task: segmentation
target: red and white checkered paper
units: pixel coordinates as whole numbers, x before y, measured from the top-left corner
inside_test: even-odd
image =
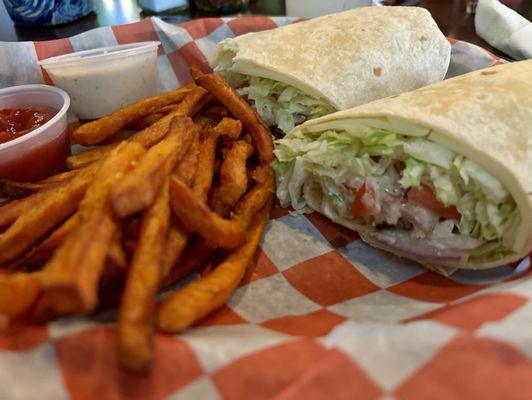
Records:
[[[318,214],[294,216],[276,207],[262,242],[258,262],[223,308],[184,334],[173,336],[162,334],[156,335],[156,363],[151,376],[133,377],[117,370],[114,349],[114,310],[89,318],[65,318],[43,326],[15,325],[0,334],[0,399],[219,399],[518,399],[532,399],[532,277],[529,257],[518,264],[485,271],[462,271],[447,278],[385,253],[367,247],[354,232],[333,224]],[[203,19],[173,26],[154,18],[127,25],[101,28],[68,39],[31,43],[0,43],[0,87],[26,83],[48,82],[34,61],[76,50],[148,40],[161,41],[158,60],[159,90],[169,90],[190,81],[188,67],[192,65],[209,71],[207,60],[219,40],[252,31],[268,29],[294,22],[289,18],[243,17]],[[502,62],[477,46],[452,39],[451,76]]]

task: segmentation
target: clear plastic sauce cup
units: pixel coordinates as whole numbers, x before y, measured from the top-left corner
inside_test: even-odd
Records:
[[[55,85],[65,90],[71,97],[73,111],[80,119],[92,119],[99,118],[139,100],[156,94],[157,74],[157,55],[158,41],[152,41],[115,46],[77,52],[46,59],[39,62],[49,75]]]
[[[51,108],[57,111],[51,120],[26,134],[10,141],[0,144],[0,178],[21,181],[33,181],[43,178],[63,166],[65,159],[70,153],[70,143],[68,131],[67,114],[70,104],[69,95],[59,88],[45,85],[23,85],[4,89],[0,89],[0,110],[25,108],[35,106],[42,106]]]

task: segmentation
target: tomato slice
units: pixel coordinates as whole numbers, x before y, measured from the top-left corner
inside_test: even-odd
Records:
[[[425,184],[420,184],[422,185],[410,189],[407,193],[407,197],[409,201],[424,207],[430,211],[441,217],[449,219],[457,219],[461,216],[455,206],[446,206],[440,201],[436,197],[431,187]]]
[[[355,200],[351,208],[351,215],[354,217],[363,217],[368,216],[377,215],[381,212],[381,208],[376,199],[375,193],[371,187],[365,183],[358,189],[355,198]]]

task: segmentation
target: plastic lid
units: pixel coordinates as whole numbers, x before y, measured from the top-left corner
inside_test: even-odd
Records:
[[[101,62],[103,58],[107,61],[115,59],[119,59],[152,51],[156,49],[160,45],[160,41],[146,41],[148,42],[143,42],[99,48],[95,49],[81,51],[53,57],[39,61],[38,64],[44,67],[51,66],[77,66],[81,64],[96,62]]]

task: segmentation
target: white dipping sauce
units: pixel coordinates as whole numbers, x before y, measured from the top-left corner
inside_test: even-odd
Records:
[[[86,52],[74,53],[67,58],[59,59],[67,56],[61,56],[41,62],[55,85],[63,89],[70,95],[72,111],[81,119],[92,119],[99,118],[125,106],[156,93],[157,63],[157,46],[146,47],[121,51],[120,48],[133,45],[126,45],[106,49],[90,50]],[[83,57],[83,53],[99,53]]]

